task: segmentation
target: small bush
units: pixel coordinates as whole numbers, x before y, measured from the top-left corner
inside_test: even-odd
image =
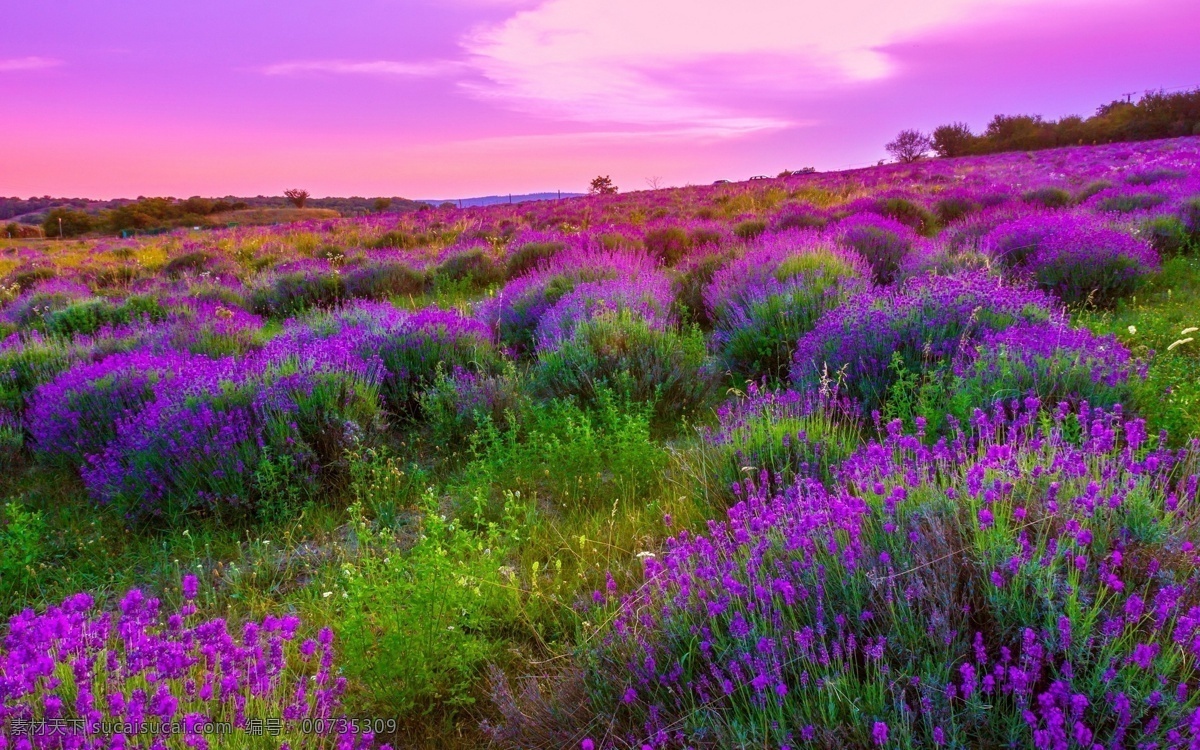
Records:
[[[824,316],[813,330],[803,336],[797,346],[791,376],[797,390],[816,389],[825,378],[841,378],[842,393],[860,402],[866,412],[882,408],[899,372],[917,373],[947,361],[988,331],[1001,330],[1023,321],[1035,322],[1056,319],[1053,300],[1040,291],[1005,286],[1000,280],[981,273],[913,278],[898,289],[862,294]]]
[[[731,262],[733,255],[727,252],[694,256],[676,269],[672,282],[675,315],[681,320],[698,325],[704,330],[711,330],[714,322],[713,313],[705,299],[705,291],[711,283],[716,273]]]
[[[1187,254],[1191,251],[1192,245],[1188,232],[1182,221],[1177,216],[1158,216],[1148,219],[1141,224],[1139,234],[1144,237],[1159,254],[1165,257],[1170,257]]]
[[[1110,307],[1133,292],[1143,276],[1157,269],[1158,257],[1148,243],[1128,233],[1108,226],[1094,215],[1069,213],[1065,214],[1035,214],[999,225],[980,242],[986,253],[1009,267],[1025,273],[1040,287],[1054,293],[1068,305],[1093,304],[1100,307]]]
[[[423,294],[428,280],[425,273],[405,263],[398,261],[370,261],[359,266],[348,269],[342,273],[342,277],[346,296],[353,298],[379,300],[395,297],[404,297]]]
[[[490,249],[476,247],[448,252],[444,259],[436,268],[433,275],[435,280],[444,280],[454,283],[462,284],[471,289],[482,289],[503,279],[506,270],[494,259]]]
[[[978,211],[983,207],[976,201],[964,196],[948,196],[938,200],[934,206],[934,213],[939,223],[944,226],[960,220],[969,215]]]
[[[748,219],[740,222],[735,225],[733,231],[738,238],[747,241],[753,240],[765,232],[768,226],[766,221],[762,219]]]
[[[692,238],[682,227],[671,226],[650,230],[645,235],[643,241],[646,250],[648,254],[666,266],[674,266],[692,249]]]
[[[312,308],[333,306],[348,296],[340,274],[329,266],[328,261],[314,261],[292,264],[290,268],[275,269],[264,284],[252,290],[249,300],[254,313],[280,318],[292,316]]]
[[[566,248],[566,243],[559,241],[535,241],[522,244],[510,253],[505,268],[505,279],[510,280],[522,275],[533,269],[540,264],[551,259]]]
[[[1064,189],[1053,187],[1043,187],[1028,191],[1021,196],[1025,202],[1033,204],[1049,209],[1056,209],[1065,207],[1071,204],[1073,199],[1070,193]]]
[[[877,201],[874,205],[874,211],[881,215],[892,219],[911,228],[919,234],[929,236],[935,235],[939,228],[936,217],[925,207],[908,198],[898,197],[892,197]]]
[[[697,328],[682,333],[657,329],[639,316],[625,310],[611,314],[604,314],[580,324],[571,336],[554,349],[540,352],[532,376],[536,392],[550,398],[573,398],[586,407],[594,407],[603,391],[612,391],[620,401],[648,405],[654,413],[656,424],[669,425],[694,412],[705,403],[712,391],[714,382],[709,366],[704,338]]]
[[[719,426],[705,431],[705,442],[709,446],[706,471],[715,476],[726,506],[735,500],[735,490],[745,481],[765,483],[781,489],[794,483],[798,477],[812,477],[824,482],[831,479],[833,469],[854,452],[861,443],[860,415],[856,406],[847,400],[838,398],[834,390],[804,394],[793,391],[772,391],[750,382],[746,393],[722,405],[718,411]]]
[[[894,281],[898,268],[916,242],[916,236],[902,223],[879,216],[868,214],[857,214],[840,222],[837,227],[837,235],[839,242],[859,252],[869,262],[875,282],[888,285]]]
[[[433,383],[419,396],[421,412],[433,435],[444,445],[461,445],[486,426],[492,425],[501,430],[509,428],[511,422],[518,422],[529,407],[527,395],[514,367],[510,364],[497,373],[476,373],[461,367],[439,372]]]

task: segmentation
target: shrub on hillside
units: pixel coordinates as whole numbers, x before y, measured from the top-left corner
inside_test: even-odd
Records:
[[[888,285],[893,281],[900,264],[912,249],[917,239],[913,231],[900,222],[877,215],[864,213],[851,216],[838,223],[835,230],[838,241],[848,247],[852,248],[864,257],[870,265],[875,283]]]
[[[1002,330],[1019,322],[1058,320],[1052,298],[1038,291],[1004,285],[999,279],[978,272],[949,276],[924,276],[911,279],[898,288],[864,293],[824,315],[812,330],[799,339],[790,376],[798,391],[817,387],[824,378],[840,378],[844,394],[862,403],[868,412],[882,407],[897,376],[903,372],[915,373],[947,361],[989,331]]]
[[[260,315],[281,318],[286,318],[316,307],[332,307],[347,297],[344,283],[340,273],[325,260],[310,260],[297,262],[275,268],[250,292],[249,301],[253,311]]]
[[[648,256],[622,251],[606,251],[583,248],[572,248],[558,254],[532,271],[509,282],[478,308],[477,318],[494,327],[500,341],[522,353],[531,352],[534,347],[537,327],[542,317],[560,299],[581,283],[622,278],[632,278],[655,271],[655,263]]]
[[[428,278],[424,272],[403,261],[382,259],[373,259],[346,270],[341,274],[346,296],[352,298],[378,300],[386,299],[390,297],[405,297],[423,294]]]
[[[482,289],[504,278],[505,272],[503,265],[496,260],[489,247],[471,247],[465,249],[453,248],[444,253],[443,258],[434,270],[432,275],[435,282],[442,280],[455,284],[462,284],[471,289]]]
[[[705,295],[707,307],[715,312],[713,346],[720,353],[722,365],[741,378],[754,381],[765,377],[773,381],[785,376],[798,339],[815,325],[820,316],[869,284],[870,270],[857,253],[840,248],[814,232],[795,231],[778,235],[766,235],[757,246],[716,273]]]
[[[645,235],[643,241],[647,254],[667,266],[674,266],[692,249],[692,238],[684,228],[677,226],[668,226],[649,230]]]
[[[602,314],[628,311],[658,330],[673,328],[676,324],[671,305],[670,282],[662,273],[653,272],[633,278],[621,278],[581,283],[558,300],[540,320],[535,337],[539,351],[556,348],[563,340],[570,338],[579,325]]]
[[[811,477],[825,482],[831,478],[833,469],[858,448],[861,442],[861,413],[853,402],[837,396],[835,388],[804,393],[788,390],[775,391],[750,381],[744,395],[740,394],[718,407],[718,427],[704,430],[706,449],[705,482],[714,480],[726,504],[731,504],[741,483],[747,480],[767,482],[780,489],[793,484],[798,477]]]
[[[980,242],[984,251],[1010,268],[1023,272],[1040,287],[1055,294],[1068,305],[1076,306],[1088,303],[1103,307],[1110,307],[1133,292],[1143,276],[1157,269],[1159,258],[1149,243],[1125,231],[1109,227],[1100,219],[1088,214],[1035,214],[999,225]]]
[[[693,323],[705,330],[710,330],[714,323],[713,311],[709,308],[705,298],[705,292],[716,274],[734,259],[734,254],[728,251],[691,256],[674,269],[674,275],[672,279],[673,309],[680,320]]]
[[[657,329],[644,319],[627,310],[597,316],[578,325],[570,338],[563,340],[556,348],[540,351],[532,375],[535,390],[544,397],[576,399],[583,406],[596,406],[600,392],[612,392],[621,403],[642,404],[652,409],[657,424],[669,426],[682,417],[693,413],[706,402],[714,387],[714,378],[710,369],[703,335],[696,329],[681,332]]]
[[[631,745],[789,746],[803,742],[849,747],[1111,746],[1132,740],[1179,748],[1200,740],[1200,697],[1193,688],[1200,632],[1193,569],[1197,539],[1187,520],[1197,499],[1197,451],[1175,452],[1156,447],[1143,423],[1096,410],[1039,421],[1036,399],[1010,419],[977,413],[968,432],[929,448],[893,423],[882,442],[869,445],[844,464],[832,489],[805,478],[781,493],[748,486],[723,522],[711,523],[705,536],[682,533],[646,564],[646,583],[613,603],[614,623],[586,652],[587,683],[596,722],[585,730]]]

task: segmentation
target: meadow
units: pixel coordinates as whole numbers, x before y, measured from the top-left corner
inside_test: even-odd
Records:
[[[520,204],[111,239],[0,243],[0,624],[0,748],[182,747],[817,748],[1200,748],[1200,330],[1200,137],[935,160],[841,172]],[[111,722],[179,724],[170,734],[113,731]]]

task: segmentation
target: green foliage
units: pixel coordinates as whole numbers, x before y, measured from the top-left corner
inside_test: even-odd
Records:
[[[440,367],[436,379],[419,397],[422,414],[434,440],[440,444],[453,445],[461,444],[486,425],[495,425],[503,429],[511,422],[518,421],[529,406],[529,398],[523,387],[523,382],[513,364],[506,361],[498,372],[473,373],[461,368],[452,372]]]
[[[926,208],[912,200],[900,197],[893,197],[877,202],[875,209],[881,214],[913,228],[919,233],[925,236],[932,236],[936,234],[939,228],[937,217]]]
[[[652,230],[646,233],[643,241],[647,252],[666,266],[673,266],[681,260],[692,248],[692,237],[681,227],[673,226]]]
[[[1073,199],[1070,193],[1065,189],[1053,187],[1043,187],[1028,191],[1022,195],[1023,201],[1040,205],[1050,209],[1061,208],[1070,205]]]
[[[514,520],[504,524],[486,523],[480,505],[464,520],[450,519],[432,493],[426,493],[419,502],[419,518],[411,547],[405,551],[391,529],[372,530],[357,507],[351,509],[357,541],[369,551],[343,567],[345,594],[335,623],[343,671],[353,681],[355,702],[365,710],[380,715],[418,715],[438,706],[461,707],[474,703],[474,680],[485,664],[501,655],[497,634],[505,625],[506,584],[500,569],[519,540],[511,531],[519,526]],[[364,477],[374,483],[390,468],[385,461]],[[378,492],[370,486],[354,486],[360,499]],[[523,510],[515,501],[505,509],[510,516]]]
[[[680,332],[655,329],[638,316],[624,310],[616,314],[602,315],[579,325],[573,335],[553,350],[540,352],[532,374],[536,393],[551,398],[574,398],[587,407],[598,404],[601,392],[612,391],[620,401],[648,405],[654,413],[656,424],[667,426],[702,407],[712,392],[714,380],[708,368],[705,338],[697,327]]]
[[[0,600],[17,601],[24,599],[28,588],[33,582],[33,568],[42,558],[48,529],[42,514],[15,501],[9,501],[3,507],[3,512],[0,516]]]
[[[79,236],[92,230],[95,224],[93,217],[85,212],[66,208],[58,208],[49,212],[43,221],[42,227],[46,237],[50,238]]]
[[[502,432],[495,423],[485,423],[473,441],[474,460],[463,470],[461,495],[487,495],[496,503],[502,491],[513,490],[524,498],[537,499],[565,512],[577,509],[602,509],[618,501],[653,496],[667,463],[667,452],[651,439],[650,412],[619,401],[610,390],[598,392],[594,406],[588,410],[570,401],[536,402],[530,406],[523,421]]]
[[[531,242],[521,245],[509,254],[505,270],[505,279],[511,279],[521,275],[534,268],[544,261],[548,260],[566,248],[566,244],[562,242],[546,241],[542,242]]]
[[[505,267],[497,262],[491,253],[482,248],[472,248],[453,254],[442,262],[434,271],[435,282],[444,280],[460,284],[469,289],[474,290],[482,289],[503,279],[505,274]]]
[[[298,271],[274,275],[265,285],[257,287],[251,291],[249,301],[252,309],[257,314],[275,317],[290,317],[314,307],[328,307],[347,297],[345,285],[340,274],[336,272],[322,273]]]
[[[728,252],[712,253],[691,259],[685,268],[677,269],[672,279],[673,306],[680,319],[696,324],[704,330],[711,330],[714,323],[713,311],[709,309],[704,296],[705,291],[711,283],[715,274],[732,260],[732,254]]]
[[[766,231],[768,224],[766,220],[762,219],[746,219],[736,224],[733,229],[734,235],[741,239],[748,241],[757,237]]]
[[[1190,235],[1181,219],[1175,216],[1155,216],[1143,222],[1140,228],[1140,233],[1147,238],[1154,248],[1164,257],[1171,257],[1195,252],[1196,247],[1192,241]]]
[[[425,273],[401,262],[391,261],[378,261],[367,263],[346,271],[341,275],[346,295],[353,298],[382,299],[393,297],[404,297],[423,294],[427,284],[427,278]]]

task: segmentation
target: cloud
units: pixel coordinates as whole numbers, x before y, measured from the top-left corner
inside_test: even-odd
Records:
[[[269,65],[260,69],[261,73],[272,76],[314,73],[394,77],[430,77],[448,74],[462,69],[462,64],[453,61],[441,60],[410,62],[386,60],[362,61],[336,60],[311,60],[286,62]]]
[[[744,0],[734,3],[723,0],[546,0],[537,8],[518,12],[501,22],[476,29],[462,41],[470,61],[482,78],[459,83],[477,97],[498,101],[520,111],[569,120],[658,127],[679,122],[712,128],[734,135],[797,124],[759,111],[746,103],[754,98],[824,91],[838,86],[883,80],[894,74],[896,65],[884,49],[895,42],[1020,6],[1060,4],[1076,0]]]
[[[62,65],[63,61],[57,59],[34,56],[19,58],[0,59],[0,72],[8,72],[45,69]]]

